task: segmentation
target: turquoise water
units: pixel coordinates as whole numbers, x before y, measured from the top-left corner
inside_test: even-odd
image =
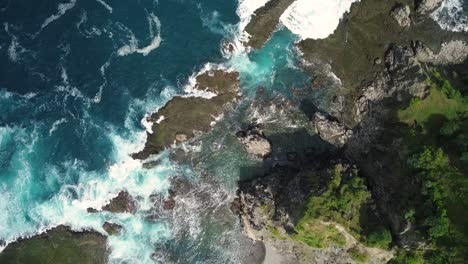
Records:
[[[101,232],[103,222],[109,221],[121,224],[125,228],[121,235],[109,237],[112,263],[152,263],[166,258],[178,263],[211,263],[230,262],[235,251],[236,239],[240,232],[236,217],[226,211],[240,173],[219,163],[214,171],[232,171],[236,173],[215,175],[207,181],[199,179],[203,169],[182,166],[170,160],[168,152],[152,158],[160,160],[159,166],[145,170],[139,162],[132,159],[128,155],[143,147],[146,136],[141,120],[144,116],[160,107],[173,96],[182,92],[190,77],[208,62],[222,64],[240,71],[242,88],[247,96],[260,87],[266,87],[269,92],[287,94],[290,85],[306,85],[310,80],[297,66],[297,56],[292,48],[296,37],[286,29],[279,30],[262,50],[247,55],[242,52],[229,59],[225,58],[220,50],[221,42],[238,29],[237,4],[235,0],[221,1],[149,1],[27,1],[0,2],[0,62],[0,173],[0,240],[13,241],[18,237],[32,235],[61,224],[68,225],[77,230],[93,228]],[[147,213],[153,205],[151,194],[166,194],[170,186],[170,177],[176,174],[185,176],[197,183],[197,192],[185,206],[186,221],[167,219],[148,220]],[[139,199],[137,214],[87,213],[87,207],[99,208],[123,189]],[[153,255],[154,250],[162,247],[167,254]],[[250,162],[246,160],[231,166],[238,167]],[[207,202],[202,199],[203,195],[213,197]]]

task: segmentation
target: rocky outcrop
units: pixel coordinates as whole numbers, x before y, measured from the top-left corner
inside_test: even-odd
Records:
[[[102,210],[107,211],[114,213],[135,213],[137,209],[137,205],[135,200],[131,196],[128,192],[124,191],[122,191],[106,205],[102,208]]]
[[[210,130],[217,117],[223,113],[227,104],[237,101],[239,89],[239,73],[235,72],[228,72],[221,70],[216,70],[203,73],[197,76],[196,81],[196,90],[209,92],[215,95],[211,98],[197,97],[188,97],[176,96],[157,112],[152,115],[149,121],[152,122],[152,133],[147,133],[147,141],[143,150],[132,156],[137,159],[146,159],[152,154],[156,154],[175,143],[181,143],[194,138],[202,132],[206,132]]]
[[[347,128],[335,119],[325,114],[320,112],[316,112],[312,118],[312,122],[316,129],[319,136],[325,141],[337,147],[341,147],[346,144],[348,140],[353,134],[351,130]]]
[[[105,264],[108,260],[109,251],[107,247],[107,241],[106,237],[94,231],[84,231],[76,232],[65,226],[58,226],[38,235],[33,236],[29,238],[25,238],[9,244],[0,254],[0,263],[48,263],[53,264],[57,263],[70,264],[80,263],[87,264]]]
[[[468,57],[468,46],[465,41],[457,40],[453,40],[442,44],[438,53],[435,53],[421,42],[414,42],[414,48],[416,53],[416,57],[420,62],[433,64],[436,65],[441,65],[458,64],[464,62]]]
[[[246,44],[246,45],[257,49],[261,48],[270,37],[273,32],[276,28],[279,23],[279,19],[284,12],[295,0],[270,0],[262,7],[255,11],[254,15],[249,23],[244,30],[251,36]]]
[[[250,125],[247,130],[240,131],[236,133],[237,136],[240,141],[245,147],[247,151],[251,156],[264,159],[271,154],[272,150],[271,144],[267,138],[263,134],[261,130],[256,126]]]
[[[410,26],[412,21],[411,20],[410,16],[411,10],[409,6],[408,5],[398,4],[392,9],[391,14],[391,16],[395,19],[400,26],[405,28]]]
[[[417,12],[424,14],[426,14],[436,9],[441,5],[444,0],[416,0]]]

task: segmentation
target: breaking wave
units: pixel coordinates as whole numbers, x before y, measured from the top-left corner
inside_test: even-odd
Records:
[[[442,3],[440,7],[431,14],[431,17],[436,21],[437,21],[441,28],[445,30],[457,32],[468,32],[468,17],[467,12],[464,8],[464,3],[460,0],[447,0]]]
[[[139,53],[143,55],[143,56],[147,56],[150,52],[156,49],[160,46],[162,40],[160,34],[161,24],[157,16],[150,14],[148,18],[150,36],[152,40],[149,45],[139,49],[139,42],[136,38],[134,34],[130,31],[130,43],[120,48],[116,53],[120,56],[124,56],[129,55],[135,53]],[[156,27],[156,32],[154,32],[153,27]]]
[[[301,39],[305,39],[309,38],[314,39],[322,39],[327,37],[334,32],[338,25],[343,14],[349,11],[352,4],[353,3],[360,0],[335,0],[331,1],[315,0],[297,0],[283,13],[280,19],[281,23],[294,33],[298,35]]]

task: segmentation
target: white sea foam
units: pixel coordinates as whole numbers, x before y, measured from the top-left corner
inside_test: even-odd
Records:
[[[52,126],[49,131],[49,136],[51,136],[53,132],[55,132],[61,124],[68,122],[69,121],[65,118],[61,118],[61,119],[55,121],[52,125]]]
[[[285,11],[280,18],[281,23],[294,33],[298,35],[302,39],[312,38],[313,39],[320,39],[325,38],[332,34],[337,27],[341,18],[345,12],[348,12],[353,2],[360,1],[358,0],[330,0],[326,1],[320,0],[298,0],[289,7]]]
[[[442,29],[450,31],[459,32],[468,32],[468,16],[464,13],[462,0],[445,0],[438,9],[435,10],[430,16],[439,24]]]
[[[109,12],[110,13],[114,12],[113,11],[113,8],[104,1],[102,0],[96,0],[96,1],[105,7]]]
[[[149,121],[149,117],[150,118],[148,114],[147,114],[142,118],[141,122],[142,126],[146,129],[147,133],[152,134],[153,134],[153,129],[152,131],[153,123],[154,122]]]
[[[139,42],[136,38],[134,34],[130,31],[130,39],[129,44],[125,45],[118,50],[117,53],[120,56],[124,56],[129,55],[135,53],[139,53],[143,55],[143,56],[147,56],[150,52],[156,49],[160,46],[162,39],[160,35],[161,24],[159,18],[153,14],[150,14],[148,17],[150,36],[153,39],[149,45],[139,49]],[[156,31],[155,33],[153,27],[156,27]]]
[[[11,41],[9,46],[8,49],[8,56],[12,62],[17,62],[20,60],[20,56],[27,51],[27,50],[22,47],[19,42],[17,37],[10,32],[8,23],[4,23],[4,28],[7,34],[11,37]]]
[[[223,65],[220,64],[206,63],[202,68],[201,70],[192,74],[189,78],[187,83],[183,88],[184,92],[183,97],[199,97],[203,98],[210,99],[216,96],[217,96],[217,94],[213,92],[211,92],[207,90],[200,90],[198,87],[197,81],[196,80],[198,76],[207,72],[213,71],[216,70],[221,70],[230,71],[230,69],[228,69]]]
[[[70,2],[64,3],[60,3],[57,8],[57,13],[54,14],[50,16],[43,22],[39,31],[36,35],[39,33],[46,27],[51,23],[57,20],[67,12],[75,6],[77,0],[70,0]]]
[[[248,23],[250,22],[251,18],[255,11],[265,5],[270,0],[239,0],[239,4],[237,9],[236,12],[240,19],[240,30],[244,30]]]

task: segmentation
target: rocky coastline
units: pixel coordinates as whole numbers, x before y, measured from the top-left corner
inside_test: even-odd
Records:
[[[312,188],[304,175],[305,170],[317,175],[333,166],[325,160],[340,160],[357,167],[367,182],[377,214],[381,216],[384,224],[389,227],[396,247],[412,250],[424,244],[424,239],[408,226],[403,207],[405,201],[417,188],[417,184],[402,173],[402,136],[399,131],[401,125],[394,115],[398,110],[407,107],[414,98],[423,99],[429,95],[430,85],[426,82],[434,69],[449,73],[455,82],[461,83],[460,77],[467,73],[460,70],[468,65],[468,34],[461,32],[449,32],[442,29],[427,15],[441,5],[441,1],[383,1],[363,0],[352,5],[351,11],[344,16],[335,32],[326,39],[318,40],[307,39],[297,43],[306,63],[304,67],[315,79],[328,80],[333,72],[341,82],[328,109],[322,109],[309,116],[319,138],[338,148],[321,159],[303,165],[292,175],[287,166],[280,169],[276,168],[257,180],[241,183],[239,188],[240,218],[248,234],[281,252],[284,257],[279,263],[341,263],[358,262],[349,248],[336,246],[320,249],[307,247],[290,239],[296,232],[295,227],[304,212],[308,197],[320,196],[326,186]],[[368,251],[366,263],[387,263],[396,251],[384,251],[385,258],[374,249]],[[330,254],[330,248],[341,248],[344,254],[335,254]]]
[[[328,107],[320,108],[314,105],[312,112],[301,109],[301,102],[287,102],[284,108],[291,112],[295,111],[306,117],[301,132],[296,134],[279,134],[250,117],[250,125],[232,132],[251,159],[261,161],[266,173],[257,177],[239,182],[239,188],[230,209],[238,217],[248,238],[243,242],[249,255],[244,258],[243,263],[387,263],[403,249],[408,251],[423,248],[427,244],[422,236],[409,225],[405,213],[405,201],[410,198],[419,183],[404,177],[402,159],[405,153],[399,128],[403,125],[396,117],[399,110],[408,106],[414,100],[427,98],[431,88],[427,81],[434,69],[448,74],[454,83],[464,83],[460,76],[464,76],[468,67],[468,33],[443,31],[428,15],[440,5],[442,0],[362,0],[353,4],[350,12],[345,14],[335,32],[327,38],[319,40],[306,39],[296,44],[304,60],[303,69],[313,77],[315,83],[338,83]],[[195,89],[213,94],[210,98],[189,96],[176,96],[146,120],[152,124],[143,151],[133,154],[133,158],[143,160],[173,146],[190,142],[211,131],[223,114],[240,100],[239,73],[225,70],[211,70],[197,75]],[[106,263],[108,259],[107,237],[95,231],[73,231],[62,225],[39,235],[9,244],[0,255],[0,263],[26,263],[33,258],[48,258],[54,255],[54,263]],[[280,16],[295,0],[272,0],[257,11],[245,30],[251,36],[245,46],[260,49],[277,28]],[[312,224],[304,222],[312,199],[332,195],[329,189],[334,186],[334,193],[345,193],[349,189],[357,189],[362,199],[348,207],[350,214],[342,213],[338,218],[328,217],[314,217]],[[173,188],[165,195],[154,195],[154,207],[148,214],[149,221],[165,217],[177,217],[178,199],[190,196],[206,199],[211,195],[205,191],[194,191],[191,184],[176,177],[172,180]],[[135,213],[138,202],[123,190],[101,210],[116,213]],[[385,246],[372,244],[366,225],[361,225],[359,217],[366,218],[378,230],[389,230],[390,240]],[[123,230],[119,224],[107,222],[102,226],[109,236],[118,234]],[[320,241],[310,241],[310,237],[302,234],[300,228],[327,235]],[[291,138],[298,142],[287,147],[280,145]],[[98,209],[88,208],[88,213],[96,213]],[[157,165],[150,162],[143,165],[150,167]]]

